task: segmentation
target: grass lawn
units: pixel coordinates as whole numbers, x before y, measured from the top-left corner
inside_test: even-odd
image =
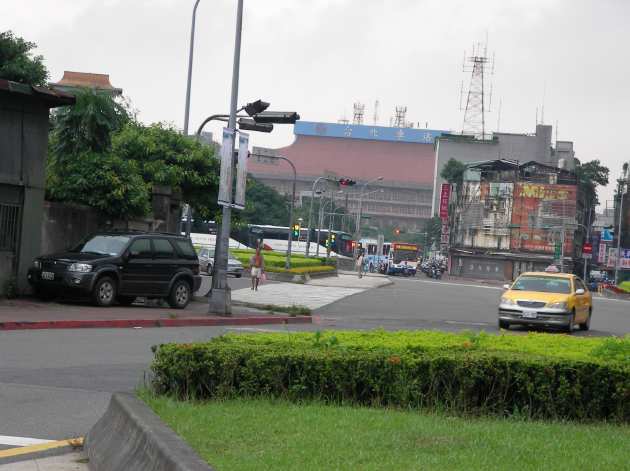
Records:
[[[464,418],[414,412],[326,405],[311,403],[300,405],[282,401],[240,399],[203,403],[181,402],[143,392],[141,396],[157,414],[179,434],[209,463],[219,471],[264,470],[387,470],[463,470],[467,471],[486,470],[630,470],[630,428],[618,425],[532,422],[518,420]]]

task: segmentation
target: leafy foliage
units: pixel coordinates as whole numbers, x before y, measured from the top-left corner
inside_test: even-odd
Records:
[[[545,335],[523,337],[476,334],[451,334],[436,332],[404,332],[400,333],[332,331],[322,335],[307,333],[256,335],[232,335],[216,338],[207,343],[161,345],[156,351],[152,367],[156,392],[183,398],[204,399],[217,397],[252,396],[282,397],[296,400],[319,399],[327,402],[447,410],[468,414],[515,415],[536,418],[630,421],[630,364],[622,359],[594,355],[593,350],[603,344],[602,339],[579,339]]]
[[[91,206],[111,217],[126,219],[125,218],[145,215],[150,210],[148,186],[141,177],[135,162],[126,160],[110,152],[101,153],[93,152],[86,152],[66,159],[62,162],[53,159],[48,163],[47,186],[48,197],[53,200],[74,202]]]
[[[131,117],[125,106],[117,101],[108,93],[87,89],[76,92],[76,102],[74,106],[60,108],[53,114],[53,130],[51,134],[51,147],[59,162],[85,152],[105,152],[110,150],[112,135],[130,121]]]
[[[441,178],[452,184],[456,184],[458,187],[462,185],[464,173],[466,169],[466,165],[463,163],[453,158],[449,159],[444,167],[440,173]]]
[[[251,177],[247,179],[246,200],[246,204],[245,208],[240,214],[240,220],[246,223],[253,224],[265,224],[283,226],[288,226],[289,220],[289,200],[274,189],[262,183]]]
[[[218,210],[216,202],[217,198],[219,178],[219,162],[214,156],[213,148],[201,144],[182,135],[173,128],[164,124],[154,124],[148,127],[134,122],[128,122],[121,130],[112,136],[112,152],[124,160],[135,162],[141,176],[149,187],[156,185],[164,185],[181,190],[183,200],[191,204],[196,214],[205,219],[212,219]]]
[[[589,208],[594,208],[599,202],[597,191],[597,186],[606,186],[609,182],[609,169],[602,165],[600,161],[596,159],[583,164],[576,160],[576,168],[575,170],[578,181],[578,191],[584,203],[585,210],[588,211]]]
[[[31,57],[31,51],[37,47],[35,43],[25,41],[23,38],[15,36],[12,31],[0,32],[0,78],[12,81],[39,86],[45,86],[48,78],[48,72],[43,62],[43,56],[39,55]]]

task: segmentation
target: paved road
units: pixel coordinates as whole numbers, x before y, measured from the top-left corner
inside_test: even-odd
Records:
[[[476,330],[497,331],[497,304],[502,291],[501,287],[472,285],[442,281],[431,280],[424,277],[417,278],[396,278],[393,285],[346,298],[315,311],[321,318],[321,325],[329,327],[367,329],[381,327],[389,330],[404,329]],[[630,302],[603,298],[595,298],[591,329],[589,333],[577,332],[573,335],[624,335],[630,333]],[[513,331],[526,331],[515,327]]]
[[[152,357],[151,345],[168,342],[187,342],[204,340],[228,331],[284,330],[280,325],[261,328],[229,328],[211,327],[148,329],[5,331],[0,333],[0,449],[3,436],[49,439],[69,438],[85,434],[103,412],[112,391],[129,390],[141,385]],[[289,329],[356,328],[373,328],[382,326],[387,329],[428,328],[447,330],[476,329],[496,331],[496,302],[502,291],[496,288],[436,282],[424,279],[396,279],[394,285],[365,292],[337,302],[316,311],[320,318],[320,325],[293,326]],[[630,332],[630,302],[596,299],[591,335],[625,334]]]

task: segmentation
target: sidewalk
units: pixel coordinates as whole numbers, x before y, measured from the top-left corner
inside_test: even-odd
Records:
[[[48,303],[26,298],[14,300],[0,300],[0,330],[91,328],[169,327],[243,325],[279,324],[286,323],[311,323],[310,317],[292,317],[239,306],[234,307],[232,316],[216,316],[207,314],[208,306],[206,302],[191,302],[187,308],[182,310],[172,309],[168,307],[155,307],[138,304],[128,307],[120,307],[100,308],[86,303],[56,302]]]
[[[331,277],[312,279],[307,284],[281,283],[265,284],[260,286],[258,291],[253,291],[248,288],[232,291],[232,297],[233,301],[250,304],[286,306],[298,305],[307,307],[311,309],[316,309],[344,298],[370,289],[393,284],[387,277],[364,277],[360,279],[356,274],[351,275],[341,274],[336,277]]]

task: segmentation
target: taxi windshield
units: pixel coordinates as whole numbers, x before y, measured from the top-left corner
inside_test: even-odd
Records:
[[[531,291],[552,293],[571,294],[571,284],[569,279],[560,277],[538,276],[520,276],[511,288],[512,290],[527,291]]]

